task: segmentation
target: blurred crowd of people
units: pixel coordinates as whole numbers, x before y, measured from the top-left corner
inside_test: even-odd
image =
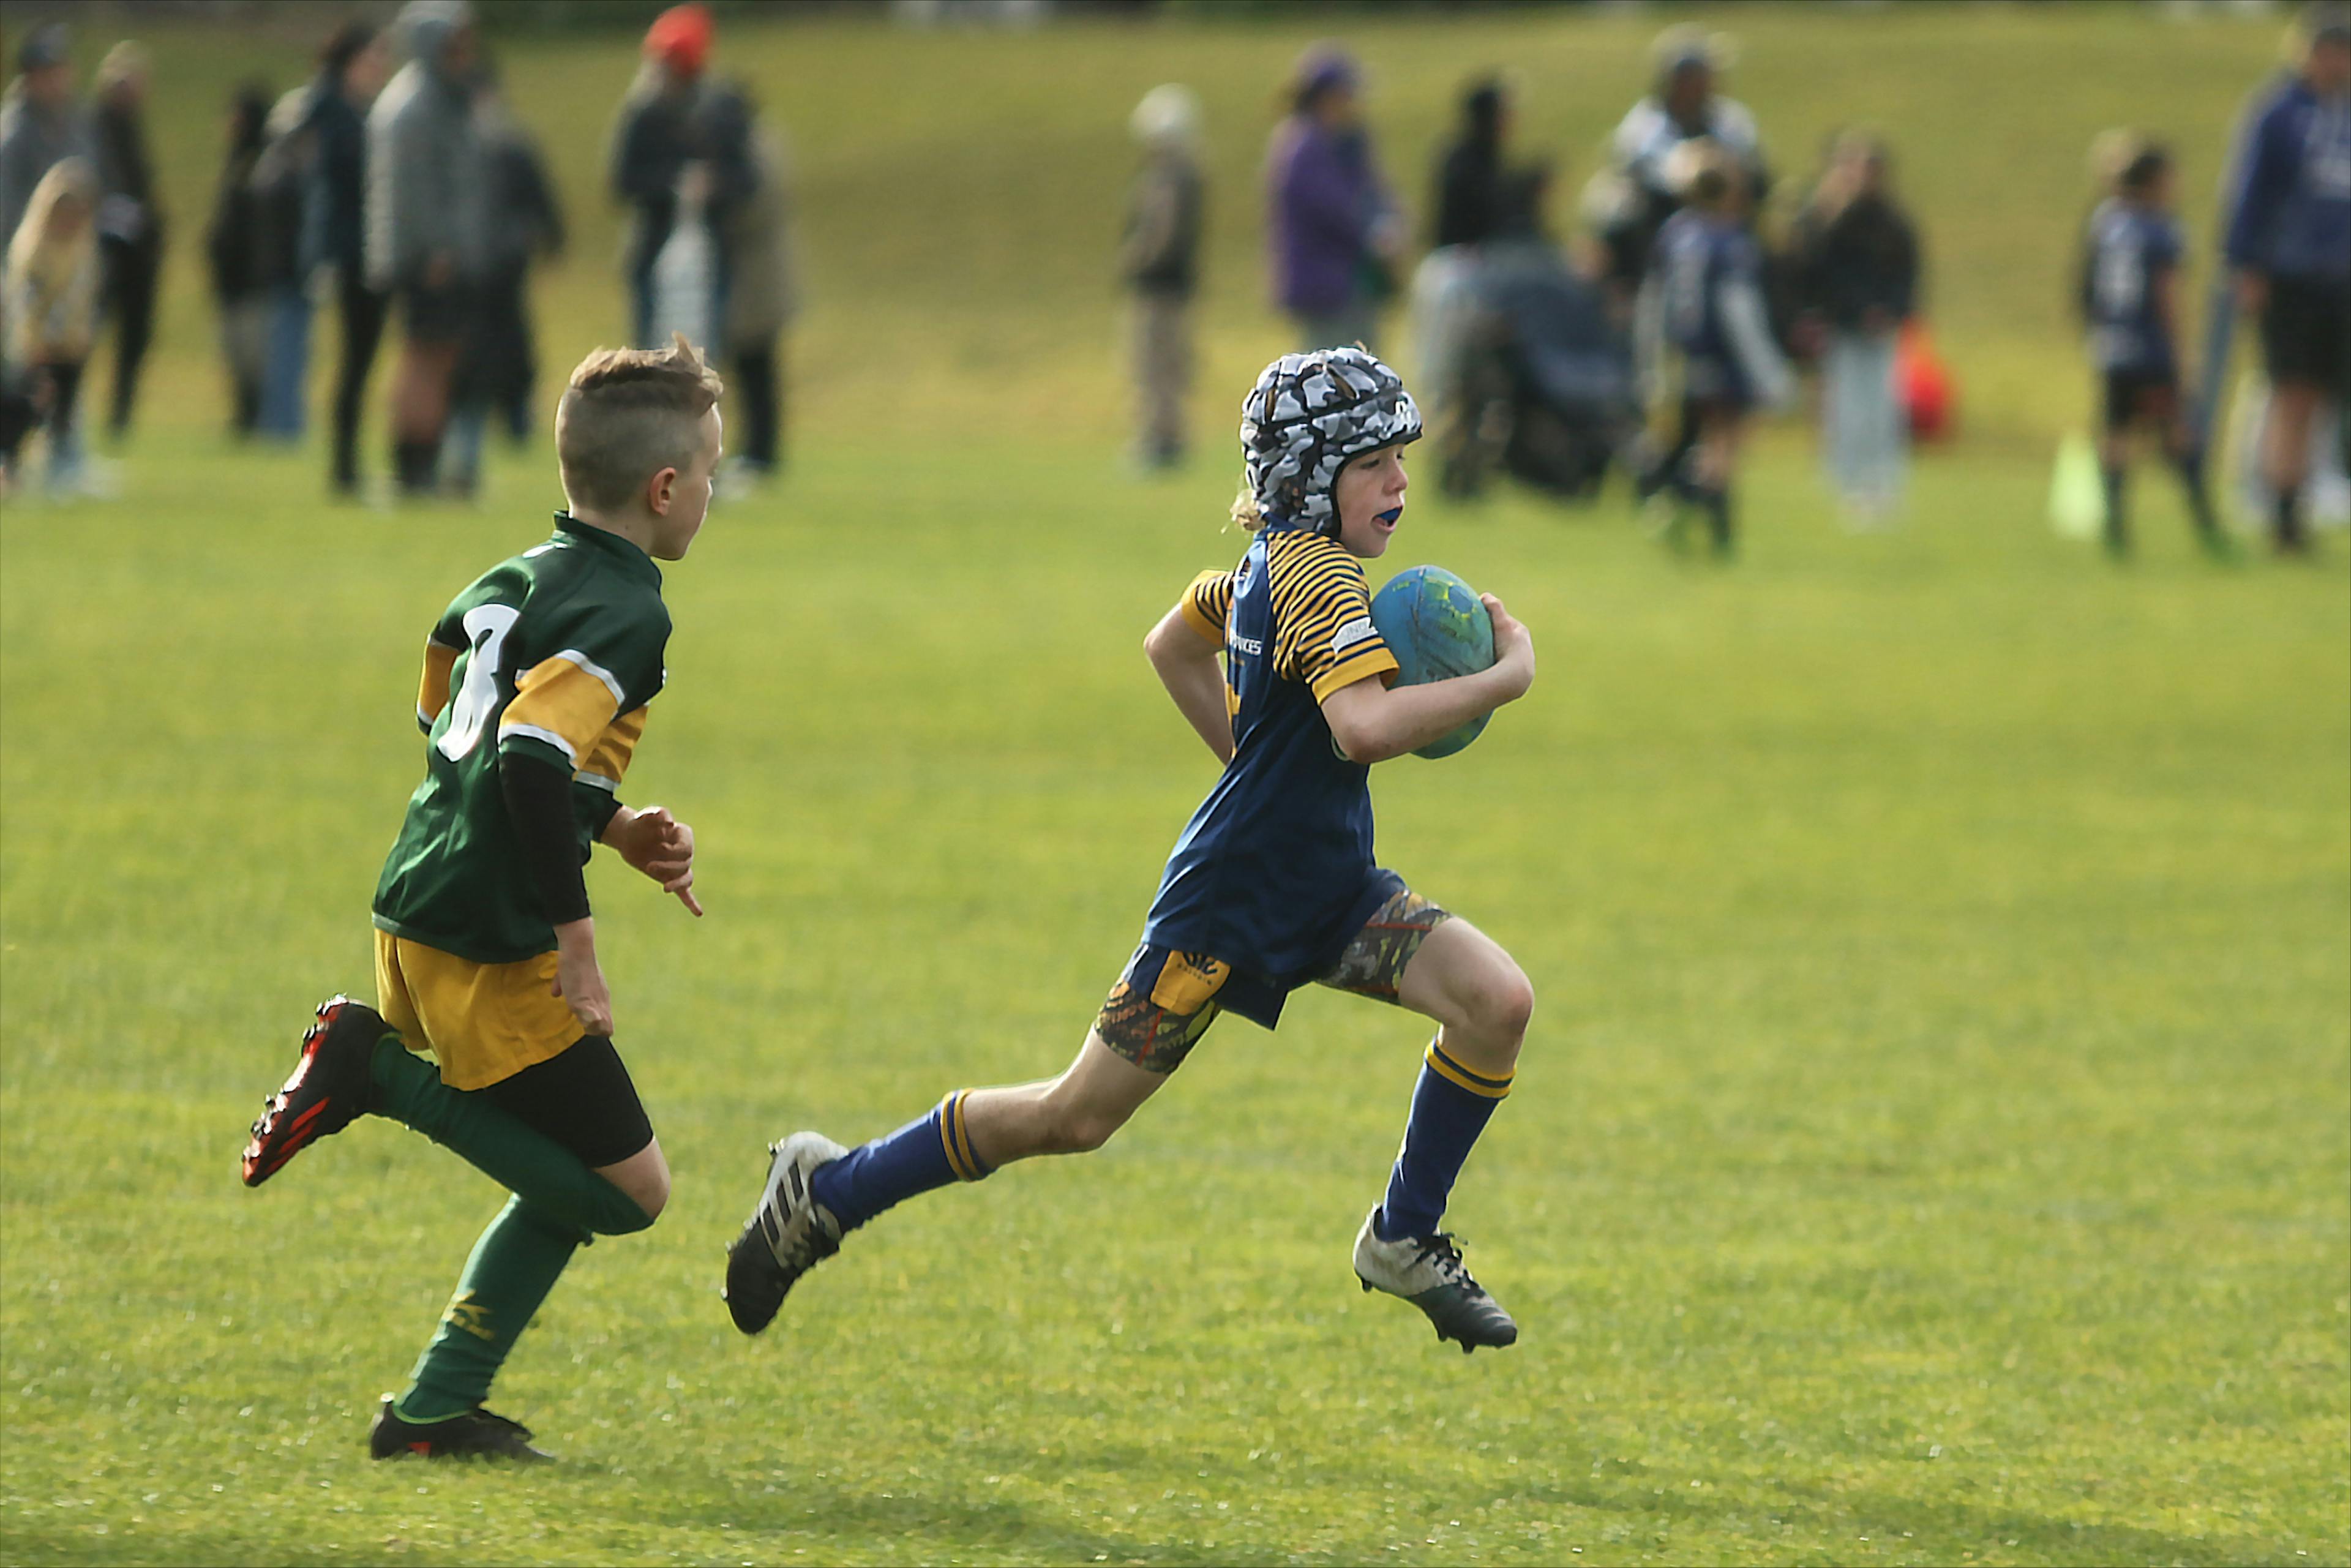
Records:
[[[157,197],[143,120],[151,67],[143,49],[128,41],[109,50],[93,76],[93,105],[81,104],[74,89],[67,33],[55,25],[29,34],[16,54],[16,73],[0,101],[0,254],[6,257],[0,287],[0,486],[6,482],[18,444],[36,427],[47,431],[53,484],[76,490],[90,483],[78,418],[83,372],[97,343],[101,319],[113,323],[115,353],[108,429],[119,439],[130,427],[153,324],[166,219]]]
[[[1950,428],[1953,390],[1923,325],[1924,246],[1885,137],[1857,127],[1830,136],[1809,178],[1779,179],[1754,112],[1721,90],[1736,53],[1729,37],[1683,24],[1656,40],[1650,80],[1618,122],[1564,225],[1551,213],[1557,168],[1519,147],[1518,89],[1500,73],[1463,83],[1456,122],[1433,159],[1419,234],[1379,162],[1361,64],[1335,44],[1309,48],[1288,76],[1262,167],[1270,296],[1300,348],[1381,343],[1393,308],[1409,299],[1416,375],[1441,485],[1468,496],[1504,473],[1566,498],[1587,498],[1622,472],[1649,522],[1675,539],[1694,517],[1719,552],[1734,548],[1733,476],[1754,414],[1796,407],[1811,383],[1824,476],[1849,528],[1876,528],[1900,516],[1910,444]],[[336,318],[328,480],[339,496],[369,493],[360,450],[372,371],[385,334],[394,339],[383,400],[392,495],[471,495],[492,429],[520,442],[536,427],[532,273],[564,254],[566,216],[538,144],[507,101],[465,0],[412,0],[385,32],[354,18],[327,37],[313,78],[281,95],[257,80],[235,90],[204,240],[235,434],[290,444],[307,434],[315,316]],[[2246,115],[2220,219],[2233,297],[2212,310],[2203,385],[2191,375],[2174,287],[2188,241],[2171,210],[2172,153],[2141,132],[2103,139],[2075,287],[2100,392],[2099,502],[2108,548],[2127,552],[2126,476],[2133,447],[2151,443],[2178,472],[2201,540],[2226,554],[2205,467],[2231,319],[2258,325],[2268,386],[2250,435],[2255,486],[2279,549],[2303,549],[2313,452],[2339,446],[2351,338],[2341,279],[2351,251],[2351,31],[2341,0],[2319,0],[2302,14],[2293,63]],[[79,95],[68,29],[52,22],[23,37],[0,115],[0,476],[32,431],[46,434],[47,488],[66,495],[106,488],[81,437],[84,371],[110,332],[113,363],[105,428],[119,442],[133,425],[168,234],[144,124],[152,64],[138,43],[115,44]],[[749,91],[715,71],[716,26],[705,6],[686,3],[653,21],[609,142],[608,194],[629,213],[621,308],[638,345],[684,333],[728,371],[728,491],[754,486],[783,460],[784,338],[799,307],[789,158]],[[1142,151],[1118,263],[1130,293],[1139,465],[1182,464],[1207,199],[1200,99],[1172,82],[1145,94],[1130,122]]]
[[[1876,526],[1897,511],[1915,408],[1898,347],[1919,316],[1920,239],[1893,187],[1888,148],[1863,131],[1833,138],[1817,176],[1762,245],[1758,219],[1773,186],[1754,115],[1717,89],[1729,40],[1678,26],[1656,41],[1655,78],[1610,137],[1606,164],[1586,186],[1574,231],[1561,238],[1550,213],[1554,168],[1517,149],[1515,89],[1499,73],[1464,84],[1457,122],[1434,160],[1423,254],[1404,286],[1414,235],[1374,152],[1360,64],[1335,44],[1310,48],[1292,71],[1265,161],[1265,228],[1271,297],[1301,348],[1358,343],[1378,351],[1388,307],[1409,295],[1418,389],[1447,488],[1474,494],[1499,468],[1566,497],[1589,497],[1611,465],[1631,468],[1640,496],[1695,506],[1727,549],[1729,471],[1750,409],[1787,402],[1796,387],[1791,362],[1820,366],[1824,463],[1855,527]],[[1198,100],[1184,86],[1168,83],[1145,97],[1133,119],[1144,155],[1131,201],[1123,269],[1136,299],[1134,368],[1139,407],[1138,463],[1150,468],[1181,462],[1186,444],[1179,407],[1190,361],[1187,303],[1195,290],[1203,202]],[[1651,436],[1650,406],[1670,405]]]
[[[1735,549],[1732,483],[1744,434],[1757,411],[1793,409],[1812,371],[1823,471],[1848,528],[1876,529],[1901,515],[1910,444],[1950,431],[1956,391],[1924,325],[1924,241],[1895,181],[1895,152],[1882,135],[1856,126],[1832,134],[1810,179],[1776,180],[1755,115],[1719,89],[1736,51],[1729,37],[1683,24],[1656,40],[1653,80],[1619,122],[1562,237],[1548,209],[1555,171],[1516,149],[1514,89],[1503,75],[1465,83],[1457,124],[1434,160],[1425,248],[1409,283],[1416,376],[1442,486],[1473,495],[1499,470],[1566,498],[1590,497],[1611,469],[1625,471],[1646,519],[1672,539],[1696,517],[1720,554]],[[2231,319],[2258,324],[2268,385],[2257,401],[2255,478],[2280,551],[2307,548],[2304,497],[2314,450],[2329,444],[2321,410],[2350,407],[2351,23],[2340,0],[2318,0],[2299,16],[2289,70],[2262,92],[2242,127],[2220,218],[2234,299],[2215,304],[2206,384],[2191,398],[2170,287],[2187,244],[2170,214],[2170,155],[2144,136],[2100,162],[2101,203],[2089,220],[2078,291],[2103,411],[2104,536],[2117,556],[2129,549],[2123,476],[2133,440],[2148,434],[2179,474],[2199,538],[2215,556],[2232,554],[2208,495],[2205,464]],[[1301,350],[1357,342],[1377,352],[1413,237],[1367,128],[1362,68],[1343,48],[1322,44],[1297,62],[1265,160],[1265,230],[1270,295]],[[1148,468],[1180,463],[1203,200],[1200,108],[1187,88],[1168,83],[1138,104],[1133,127],[1145,152],[1132,197],[1122,269],[1135,299],[1136,460]]]
[[[384,398],[392,497],[472,496],[489,431],[523,443],[536,428],[537,354],[529,299],[532,269],[564,254],[565,213],[538,141],[510,107],[465,0],[411,0],[388,31],[352,18],[327,37],[312,79],[281,95],[258,79],[238,86],[227,107],[225,152],[203,242],[226,379],[229,431],[240,438],[298,443],[309,420],[314,316],[331,309],[339,344],[329,442],[330,490],[346,498],[378,493],[367,485],[360,445],[371,373],[387,330],[395,338]],[[87,107],[74,86],[71,33],[52,22],[25,37],[0,118],[0,231],[8,258],[0,354],[0,478],[12,478],[26,435],[46,435],[46,489],[63,496],[104,490],[104,475],[85,457],[78,414],[82,372],[101,333],[111,330],[117,357],[109,429],[118,441],[130,431],[152,323],[165,234],[143,123],[150,63],[137,43],[118,44],[99,67]],[[732,369],[730,491],[749,487],[781,461],[782,337],[796,308],[788,160],[746,91],[711,74],[716,27],[702,5],[665,11],[645,37],[643,68],[619,112],[611,146],[611,189],[633,219],[623,270],[627,319],[641,346],[679,330]]]

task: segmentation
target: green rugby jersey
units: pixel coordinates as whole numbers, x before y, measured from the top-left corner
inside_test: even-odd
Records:
[[[556,946],[506,806],[496,769],[500,755],[518,752],[570,771],[581,859],[586,861],[642,733],[648,705],[665,682],[664,658],[670,624],[656,564],[633,543],[559,512],[554,537],[486,571],[455,599],[428,635],[416,716],[428,737],[426,778],[413,794],[374,895],[374,925],[387,932],[483,964],[525,960]]]

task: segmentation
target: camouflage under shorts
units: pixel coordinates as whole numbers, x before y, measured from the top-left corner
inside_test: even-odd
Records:
[[[1238,979],[1230,964],[1209,955],[1176,951],[1146,944],[1138,948],[1124,975],[1113,987],[1098,1015],[1094,1029],[1114,1052],[1149,1071],[1171,1073],[1198,1042],[1225,1006],[1220,998]],[[1315,983],[1395,1003],[1402,976],[1427,934],[1451,916],[1448,911],[1407,889],[1398,888],[1357,931],[1333,964],[1312,977]],[[1278,1014],[1280,992],[1274,990],[1270,1018]],[[1239,1009],[1247,1017],[1254,1010],[1244,1002]]]
[[[1448,911],[1405,887],[1393,894],[1358,930],[1332,967],[1315,977],[1316,983],[1395,1003],[1405,970],[1430,932],[1451,916]]]

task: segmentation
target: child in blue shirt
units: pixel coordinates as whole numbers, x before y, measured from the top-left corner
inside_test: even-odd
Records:
[[[1667,528],[1678,528],[1683,504],[1696,506],[1705,517],[1717,555],[1731,555],[1735,538],[1731,489],[1739,453],[1751,413],[1758,404],[1782,405],[1792,394],[1792,378],[1771,334],[1761,286],[1762,252],[1746,225],[1747,174],[1739,162],[1708,138],[1682,142],[1668,165],[1687,201],[1659,232],[1637,310],[1648,364],[1677,364],[1679,370],[1681,424],[1687,437],[1663,468],[1645,476],[1639,486],[1646,498],[1668,490],[1677,500],[1663,512]]]
[[[2177,277],[2185,249],[2184,235],[2171,211],[2173,168],[2168,151],[2158,143],[2134,145],[2113,178],[2113,193],[2095,209],[2088,224],[2080,271],[2079,302],[2089,333],[2089,351],[2102,382],[2101,460],[2106,508],[2104,538],[2108,552],[2119,559],[2130,549],[2125,493],[2131,437],[2139,431],[2156,434],[2180,478],[2200,543],[2211,555],[2227,556],[2231,549],[2218,525],[2204,483],[2203,455],[2191,436],[2181,393],[2183,372],[2177,349]]]
[[[1358,1233],[1353,1262],[1362,1284],[1408,1299],[1464,1349],[1513,1343],[1517,1325],[1470,1275],[1439,1222],[1454,1179],[1510,1082],[1533,1000],[1528,980],[1502,948],[1374,861],[1369,765],[1408,752],[1526,693],[1535,671],[1530,634],[1489,595],[1497,661],[1479,674],[1391,690],[1397,662],[1373,624],[1362,562],[1384,553],[1405,511],[1404,446],[1422,434],[1418,411],[1393,371],[1359,348],[1286,355],[1266,370],[1245,404],[1242,434],[1249,485],[1233,514],[1252,539],[1235,570],[1203,574],[1150,632],[1144,647],[1176,706],[1227,768],[1176,842],[1138,946],[1071,1065],[1058,1077],[1011,1087],[953,1091],[928,1114],[852,1152],[811,1131],[776,1144],[765,1190],[729,1253],[726,1298],[739,1330],[763,1330],[800,1273],[839,1249],[841,1237],[898,1202],[956,1180],[979,1180],[1010,1160],[1099,1148],[1166,1080],[1224,1010],[1273,1029],[1290,992],[1310,981],[1395,1003],[1436,1020],[1388,1189]]]

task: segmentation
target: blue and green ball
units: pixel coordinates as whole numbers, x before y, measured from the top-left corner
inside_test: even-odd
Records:
[[[1395,685],[1411,685],[1477,673],[1490,667],[1496,660],[1491,619],[1477,592],[1459,577],[1437,566],[1422,565],[1400,572],[1382,587],[1372,601],[1372,622],[1400,665]],[[1437,759],[1458,753],[1478,737],[1492,716],[1483,713],[1449,734],[1415,751],[1417,756]]]

